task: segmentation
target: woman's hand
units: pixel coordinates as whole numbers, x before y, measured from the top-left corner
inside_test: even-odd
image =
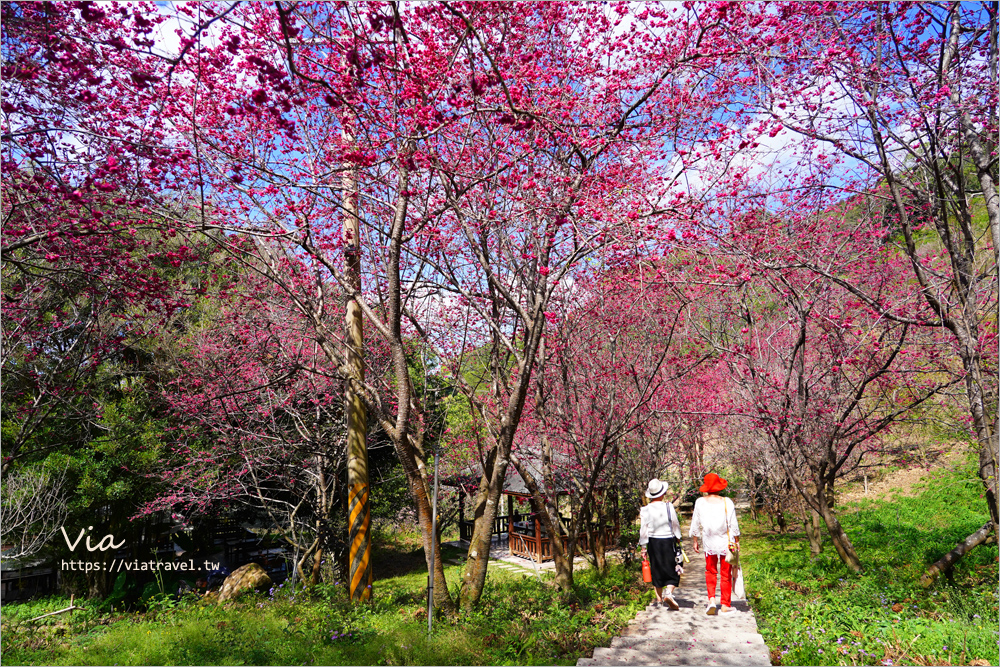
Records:
[[[698,538],[693,538],[693,548],[695,552],[696,553],[700,553],[699,544]]]

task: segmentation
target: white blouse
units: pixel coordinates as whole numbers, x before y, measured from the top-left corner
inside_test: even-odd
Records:
[[[671,503],[664,501],[650,503],[640,509],[640,530],[639,545],[647,545],[649,537],[660,538],[674,537],[680,539],[682,535],[677,514]]]
[[[728,537],[740,535],[734,504],[729,498],[723,498],[724,502],[717,504],[707,502],[705,497],[697,499],[695,503],[689,532],[689,536],[701,538],[704,552],[709,555],[716,555],[725,556],[728,550]]]

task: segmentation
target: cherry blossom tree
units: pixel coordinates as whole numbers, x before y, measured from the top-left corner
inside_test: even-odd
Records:
[[[822,517],[840,558],[856,572],[863,566],[835,512],[832,502],[836,480],[856,468],[867,453],[877,450],[891,426],[950,383],[946,360],[941,360],[937,342],[901,318],[900,313],[920,313],[927,307],[901,276],[899,255],[849,215],[851,208],[828,200],[829,206],[802,194],[786,196],[786,208],[778,212],[751,212],[732,222],[732,255],[709,253],[710,263],[694,269],[693,281],[729,284],[720,298],[700,301],[705,309],[718,308],[700,321],[713,323],[703,334],[719,352],[732,377],[732,401],[766,440],[767,451],[809,508]],[[896,318],[888,317],[820,273],[835,274],[856,284],[864,284],[876,300],[891,304]],[[803,256],[816,263],[822,257],[821,273],[802,265]]]
[[[476,499],[476,525],[463,585],[475,592],[484,580],[488,543],[517,428],[531,391],[531,378],[555,296],[567,281],[584,279],[599,255],[610,267],[661,243],[660,228],[688,215],[686,198],[672,190],[656,162],[697,136],[696,123],[714,112],[710,88],[680,85],[696,72],[719,67],[724,45],[713,40],[719,16],[692,11],[675,16],[645,9],[633,18],[627,6],[615,6],[605,15],[588,7],[549,5],[501,22],[505,30],[495,34],[479,27],[463,12],[461,21],[483,50],[485,83],[481,104],[503,109],[499,118],[482,128],[484,152],[465,151],[468,141],[455,141],[452,146],[464,148],[458,168],[442,177],[445,212],[441,226],[432,230],[436,243],[416,246],[415,254],[432,269],[423,284],[429,290],[453,298],[445,307],[461,327],[459,336],[477,351],[489,351],[488,373],[481,387],[465,385],[465,391],[489,437],[478,456],[485,472]],[[661,39],[630,43],[617,37],[614,30],[628,17],[669,28]],[[508,30],[515,29],[534,54],[518,54],[504,41]],[[464,350],[452,348],[446,358],[462,361]],[[433,343],[445,346],[439,335]]]
[[[491,367],[496,413],[489,416],[493,438],[477,503],[477,523],[461,597],[468,604],[478,599],[485,579],[490,529],[554,288],[596,252],[633,253],[643,235],[684,203],[659,178],[641,194],[636,187],[661,159],[691,139],[725,129],[690,124],[710,116],[714,83],[691,83],[720,57],[718,13],[643,8],[636,16],[627,5],[604,8],[570,5],[428,5],[411,8],[390,4],[341,7],[319,4],[260,6],[187,8],[196,26],[217,18],[214,46],[194,40],[168,104],[170,116],[196,157],[201,181],[214,218],[202,224],[280,240],[358,302],[367,323],[390,345],[395,393],[388,403],[370,383],[349,380],[394,442],[416,499],[427,551],[432,552],[424,435],[413,428],[423,411],[407,376],[406,337],[412,332],[434,345],[442,358],[461,358],[462,350],[441,341],[460,323],[472,348],[489,343],[497,356]],[[267,274],[284,288],[315,327],[326,355],[339,366],[350,347],[317,309],[314,297],[296,291],[280,271]],[[339,223],[359,200],[360,239],[343,237]],[[632,21],[644,22],[654,40],[624,40],[620,30]],[[343,258],[359,252],[362,286],[360,290]],[[437,602],[447,607],[447,589],[435,564]],[[434,299],[457,320],[426,316]]]
[[[550,539],[556,567],[556,582],[567,595],[572,590],[573,560],[581,536],[586,532],[598,566],[604,570],[604,530],[621,476],[617,475],[621,449],[628,447],[632,432],[647,426],[662,408],[661,393],[673,378],[668,377],[668,364],[675,373],[679,367],[673,338],[680,310],[661,303],[657,311],[650,310],[642,293],[633,293],[628,271],[616,271],[596,282],[574,287],[585,296],[575,301],[547,331],[534,374],[535,391],[511,459],[533,496]],[[561,518],[558,495],[569,487],[572,511],[568,525]],[[532,473],[525,461],[540,461],[540,477]]]
[[[906,3],[857,3],[828,7],[782,4],[758,19],[760,46],[750,59],[756,85],[749,99],[762,118],[759,128],[771,136],[795,136],[807,139],[814,157],[840,159],[854,190],[865,192],[872,230],[885,225],[888,241],[902,253],[931,313],[919,322],[901,319],[863,283],[849,282],[834,271],[824,274],[871,307],[903,324],[937,326],[948,333],[963,378],[972,428],[980,448],[980,474],[993,524],[998,517],[997,476],[998,447],[996,369],[997,249],[1000,245],[1000,200],[997,189],[997,8],[992,3],[945,3],[925,6]]]
[[[204,315],[187,324],[183,337],[161,351],[161,372],[167,385],[165,395],[177,419],[166,477],[170,489],[145,508],[146,512],[161,510],[183,513],[186,517],[246,505],[262,512],[295,550],[300,580],[318,584],[323,560],[343,552],[343,509],[343,477],[346,455],[343,381],[313,336],[314,331],[295,306],[275,290],[274,283],[258,277],[244,276],[230,293],[203,303]],[[378,355],[373,346],[368,357],[378,371]]]
[[[13,4],[3,5],[3,62],[0,212],[2,216],[3,326],[2,364],[5,388],[4,471],[23,457],[36,454],[39,433],[58,422],[95,424],[99,417],[85,387],[104,359],[122,354],[186,303],[198,285],[181,267],[201,259],[197,243],[171,229],[158,211],[168,207],[175,216],[181,207],[172,204],[170,192],[178,166],[191,156],[185,149],[167,145],[167,119],[157,111],[158,95],[150,86],[157,79],[147,58],[156,21],[151,4],[110,10],[85,3]]]

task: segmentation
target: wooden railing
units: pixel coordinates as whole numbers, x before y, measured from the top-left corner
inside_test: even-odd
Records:
[[[474,531],[474,521],[463,521],[465,520],[459,522],[460,539],[464,541],[470,541]]]
[[[553,558],[551,542],[543,524],[538,527],[539,536],[535,535],[534,514],[516,514],[512,516],[501,516],[494,519],[493,535],[508,539],[511,554],[534,560],[545,561]],[[474,521],[459,521],[460,539],[470,542],[474,531]],[[604,526],[605,544],[611,549],[617,540],[619,529],[612,525]],[[584,551],[590,548],[587,532],[581,531],[578,536],[577,546]],[[515,526],[511,531],[511,519],[515,522],[527,522],[528,526]],[[561,517],[568,523],[569,517]]]
[[[531,535],[525,535],[514,532],[510,537],[510,550],[512,555],[514,555],[542,562],[553,559],[551,543],[549,538],[546,534],[538,537]]]
[[[528,515],[524,514],[515,514],[511,517],[506,515],[494,518],[493,529],[491,535],[495,536],[504,537],[509,531],[510,520],[518,521],[527,520]],[[474,521],[468,520],[459,521],[459,535],[461,540],[467,541],[471,541],[474,530]]]
[[[527,533],[515,531],[510,535],[510,554],[542,562],[553,558],[551,541],[547,533],[542,528],[537,537],[532,530]],[[613,525],[604,527],[604,534],[605,544],[610,547],[617,539],[619,530]],[[589,550],[589,542],[587,533],[580,531],[577,540],[577,548],[584,550]]]

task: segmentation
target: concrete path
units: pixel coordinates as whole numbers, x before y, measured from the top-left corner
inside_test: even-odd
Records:
[[[621,636],[613,638],[609,647],[596,647],[592,658],[581,658],[576,665],[705,665],[762,666],[771,664],[769,651],[757,629],[755,617],[745,601],[733,600],[733,607],[736,611],[730,614],[710,616],[706,615],[705,562],[703,554],[695,554],[689,540],[685,539],[684,548],[692,562],[686,564],[680,587],[675,589],[674,596],[680,607],[679,611],[650,606],[636,616]],[[716,600],[721,599],[717,584]]]

